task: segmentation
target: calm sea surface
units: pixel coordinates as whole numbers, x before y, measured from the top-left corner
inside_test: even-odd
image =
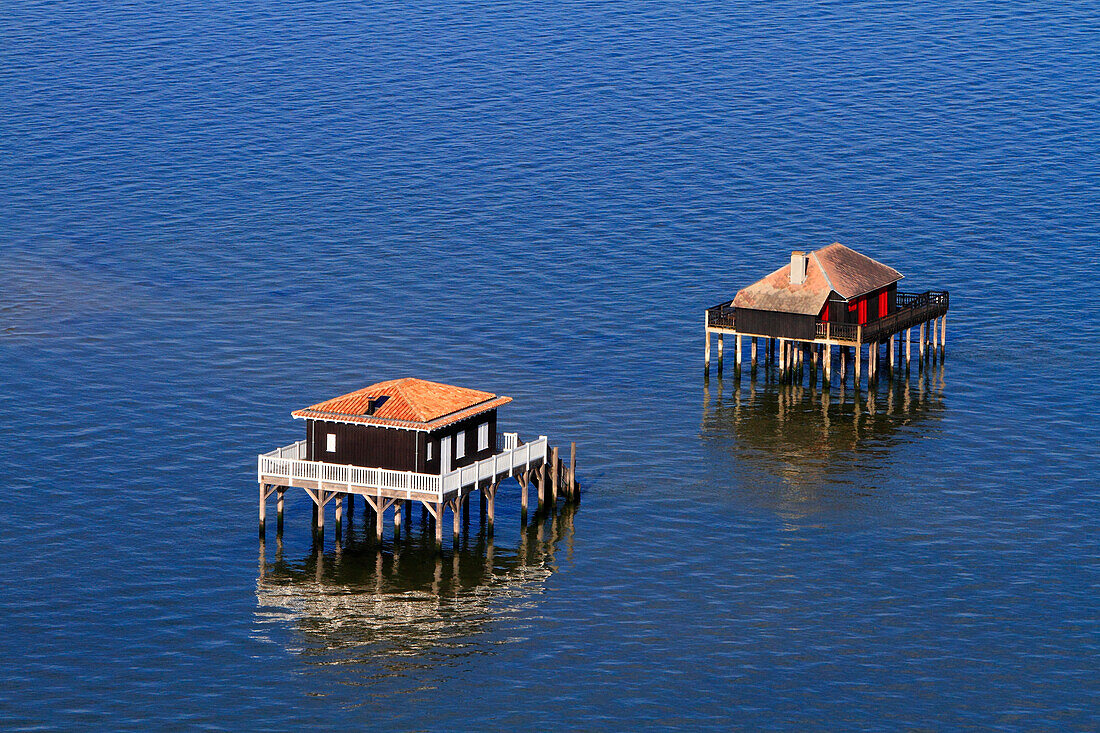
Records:
[[[1094,730],[1100,726],[1100,425],[1097,420],[1100,236],[1100,12],[1095,3],[674,3],[26,2],[14,0],[0,12],[0,611],[0,725],[10,729],[911,729]],[[491,550],[474,514],[465,543],[437,558],[423,545],[418,511],[409,540],[372,542],[360,507],[338,550],[331,530],[320,553],[311,544],[305,494],[290,494],[283,540],[257,541],[255,455],[302,436],[289,411],[376,381],[409,374],[513,395],[501,427],[578,443],[583,502],[521,532],[516,485],[504,492]],[[703,310],[805,249],[840,241],[903,270],[902,290],[950,289],[947,364],[858,398],[715,377],[702,379]]]

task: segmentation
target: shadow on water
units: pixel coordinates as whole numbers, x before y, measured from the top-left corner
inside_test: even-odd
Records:
[[[371,531],[373,519],[349,521],[338,543],[327,548],[316,544],[309,553],[287,557],[281,536],[260,545],[256,620],[260,637],[285,645],[314,664],[371,663],[372,670],[398,674],[411,667],[436,664],[441,656],[491,652],[491,646],[476,642],[500,618],[531,615],[532,605],[557,567],[556,553],[571,550],[576,504],[566,504],[520,528],[518,540],[503,542],[499,524],[494,539],[483,525],[440,553],[435,549],[430,522],[396,540],[378,543]]]
[[[849,383],[822,390],[819,383],[780,383],[761,376],[708,380],[703,391],[701,433],[704,449],[714,465],[736,473],[741,497],[777,510],[806,514],[875,490],[869,482],[882,480],[881,462],[894,460],[904,445],[920,439],[934,429],[945,413],[943,362],[922,371],[897,372],[892,380],[883,377],[873,389],[854,390]]]

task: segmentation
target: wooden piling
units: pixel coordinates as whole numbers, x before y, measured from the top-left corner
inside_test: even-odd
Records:
[[[267,485],[260,482],[259,487],[259,532],[262,537],[265,533],[267,493]]]
[[[940,346],[941,352],[941,356],[945,358],[946,352],[946,312],[941,318],[941,327],[940,332],[941,342]]]
[[[857,344],[854,348],[854,386],[857,391],[862,387],[861,378],[862,350],[862,344]]]
[[[559,469],[560,463],[559,459],[558,448],[554,447],[551,451],[551,468],[550,497],[549,499],[551,507],[556,506],[557,497],[557,493],[559,486]]]
[[[706,331],[705,340],[705,371],[709,373],[711,356],[711,333],[708,326]]]
[[[498,484],[493,484],[488,488],[487,503],[487,530],[490,534],[493,532],[495,516],[495,496]]]
[[[918,344],[919,348],[919,352],[918,356],[920,369],[923,369],[925,358],[926,330],[926,323],[922,322],[919,327],[919,340]]]
[[[740,375],[743,364],[742,355],[742,336],[739,334],[735,336],[735,367],[736,375]]]
[[[717,364],[718,374],[721,375],[724,367],[724,334],[718,332],[717,337]]]
[[[546,500],[547,481],[548,469],[546,461],[544,461],[539,468],[538,493],[538,503],[537,510],[541,513],[544,508]]]
[[[758,365],[757,342],[757,337],[751,337],[751,366],[754,371]]]
[[[342,528],[343,514],[343,497],[342,493],[337,493],[335,499],[335,532],[337,537],[340,537]]]
[[[576,480],[576,443],[571,441],[570,446],[569,488],[570,499],[574,501],[579,498]]]
[[[384,526],[385,500],[380,496],[376,499],[377,503],[375,509],[375,529],[376,539],[380,542],[384,539]]]
[[[434,503],[435,535],[435,539],[437,548],[442,547],[443,531],[443,518],[445,504],[441,501]]]
[[[912,328],[910,327],[906,329],[905,344],[905,352],[906,370],[909,371],[911,364],[911,346]]]
[[[822,356],[824,369],[823,376],[823,383],[822,385],[824,389],[831,389],[832,367],[832,347],[830,342],[826,341],[822,349]]]
[[[277,491],[277,533],[281,534],[283,527],[284,511],[285,487],[280,487]]]
[[[395,540],[399,539],[401,531],[403,518],[403,509],[401,501],[394,501],[394,538]]]

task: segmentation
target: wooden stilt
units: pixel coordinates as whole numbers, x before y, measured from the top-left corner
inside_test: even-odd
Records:
[[[757,342],[757,337],[752,337],[751,342],[751,366],[754,371],[758,365]]]
[[[268,493],[266,484],[260,483],[259,486],[259,533],[262,537],[265,533],[266,513],[266,506]]]
[[[375,532],[376,538],[380,543],[384,537],[384,517],[386,506],[385,502],[386,500],[379,496],[376,500],[375,511]]]
[[[280,487],[277,491],[277,533],[281,534],[283,529],[284,507],[285,487]]]
[[[926,329],[926,323],[921,323],[919,327],[919,352],[918,356],[920,369],[923,369],[925,359]]]
[[[488,488],[487,505],[487,517],[488,531],[491,535],[493,531],[495,516],[495,495],[498,484],[493,484]]]
[[[576,467],[576,443],[571,441],[570,448],[569,486],[570,499],[574,501],[579,498],[575,473]]]
[[[711,333],[708,327],[706,331],[705,340],[705,371],[709,373],[711,356]]]
[[[718,332],[717,337],[717,353],[718,361],[717,366],[719,376],[722,374],[724,365],[724,334]]]
[[[342,528],[343,514],[343,495],[337,492],[335,499],[335,532],[337,537],[340,537]]]
[[[442,547],[443,529],[444,502],[434,502],[435,538],[437,548]]]
[[[558,447],[553,447],[551,453],[551,468],[550,497],[549,499],[551,507],[556,506],[557,497],[557,493],[559,486],[559,480],[560,476],[559,472],[560,464],[558,452]]]
[[[941,318],[940,338],[941,340],[940,346],[941,352],[941,356],[945,359],[946,351],[946,313]]]
[[[910,370],[911,360],[911,345],[912,327],[906,329],[905,344],[905,352],[906,370]]]
[[[453,508],[453,541],[457,542],[460,538],[461,534],[461,524],[462,504],[461,500],[457,499],[452,502]]]
[[[538,503],[537,510],[542,513],[547,497],[547,481],[548,469],[547,464],[544,460],[539,469],[538,484]]]
[[[938,350],[937,346],[938,338],[938,317],[934,317],[930,323],[930,357],[933,364],[936,364],[938,360]]]
[[[394,539],[396,540],[400,538],[403,518],[403,509],[401,501],[394,501]]]
[[[831,389],[832,367],[832,347],[830,342],[826,341],[822,349],[822,357],[824,369],[822,385],[824,389]]]
[[[735,336],[735,347],[736,375],[739,376],[743,365],[742,353],[742,336],[739,334]]]
[[[888,354],[889,358],[889,362],[888,375],[892,376],[896,361],[895,342],[895,335],[891,335],[889,338]]]
[[[778,360],[777,364],[778,368],[780,381],[784,380],[786,376],[786,339],[777,339],[778,343],[777,349],[778,351]]]
[[[862,344],[857,344],[854,348],[854,386],[857,391],[862,387],[861,378],[862,348]]]
[[[846,384],[847,374],[848,352],[848,347],[844,346],[840,346],[838,349],[838,354],[840,365],[840,381],[842,385]]]
[[[521,518],[525,523],[528,510],[528,488],[530,476],[529,471],[524,471],[516,476],[521,488]]]

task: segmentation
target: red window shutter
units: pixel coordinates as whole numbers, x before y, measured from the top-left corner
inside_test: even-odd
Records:
[[[829,304],[827,301],[819,317],[822,322],[829,322]]]
[[[879,310],[878,314],[880,318],[887,316],[888,306],[887,292],[883,291],[883,292],[879,294]]]
[[[858,322],[861,326],[867,323],[867,300],[865,296],[858,301]]]

